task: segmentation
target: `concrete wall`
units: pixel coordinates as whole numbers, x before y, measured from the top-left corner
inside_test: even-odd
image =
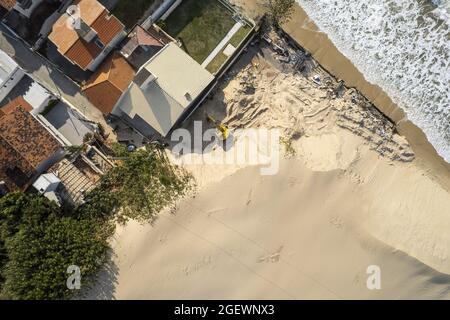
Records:
[[[16,67],[6,80],[1,84],[0,93],[0,101],[1,101],[7,96],[20,80],[24,77],[25,73],[23,70],[18,67]]]
[[[19,3],[15,3],[17,4],[14,6],[14,9],[23,15],[28,18],[30,17],[34,9],[45,0],[33,0],[32,4],[29,8],[25,10],[21,7]]]
[[[127,35],[124,31],[123,32],[117,35],[104,49],[99,55],[98,57],[91,62],[87,68],[89,70],[95,72],[100,65],[114,48],[118,46],[118,45]]]

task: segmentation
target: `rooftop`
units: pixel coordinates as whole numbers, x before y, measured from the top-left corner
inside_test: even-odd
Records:
[[[73,205],[79,205],[83,203],[85,193],[91,191],[95,186],[96,182],[100,179],[101,175],[94,171],[84,160],[81,156],[78,156],[74,162],[67,159],[62,160],[50,168],[49,171],[57,177],[61,181],[62,187],[58,191],[58,193],[64,200]]]
[[[23,98],[19,97],[0,109],[0,152],[1,156],[0,171],[0,179],[5,181],[9,190],[21,189],[25,187],[28,181],[41,164],[46,160],[53,156],[61,147],[59,143],[29,112],[33,108]]]
[[[172,42],[167,45],[146,64],[138,73],[129,89],[119,103],[118,108],[128,115],[132,119],[137,115],[162,135],[166,136],[182,115],[186,109],[203,91],[215,78],[194,60],[175,43]]]
[[[9,79],[11,72],[13,72],[18,66],[18,64],[8,55],[4,52],[0,50],[0,83],[2,83]]]
[[[71,16],[67,13],[63,14],[54,25],[49,38],[57,47],[59,52],[85,70],[89,65],[103,50],[95,41],[87,41],[76,31],[77,26],[86,26],[94,31],[97,39],[106,47],[118,34],[124,30],[124,25],[115,17],[108,12],[108,10],[96,0],[75,0],[74,5],[78,7],[77,11]]]
[[[4,7],[5,9],[10,10],[14,7],[17,1],[18,0],[0,0],[0,6]]]
[[[137,69],[138,69],[163,48],[169,42],[173,41],[166,33],[157,27],[153,27],[148,30],[143,29],[141,26],[136,26],[134,30],[129,34],[122,47],[121,54]]]
[[[133,79],[135,74],[134,70],[123,57],[117,54],[112,54],[101,66],[99,70],[92,76],[83,88],[84,93],[94,106],[95,106],[105,114],[109,114],[113,109],[122,95],[128,88]]]

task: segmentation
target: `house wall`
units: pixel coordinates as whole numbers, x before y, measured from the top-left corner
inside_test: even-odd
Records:
[[[182,0],[176,0],[174,4],[164,13],[160,19],[163,21],[165,21],[172,12],[181,4]]]
[[[93,61],[88,65],[87,69],[93,72],[97,71],[96,70],[114,48],[118,46],[118,45],[127,35],[128,34],[124,31],[123,31],[115,37]]]
[[[11,73],[7,79],[1,84],[0,93],[0,101],[1,101],[7,96],[20,80],[24,77],[25,73],[23,70],[18,67],[16,67]]]
[[[47,159],[37,166],[36,171],[35,179],[38,177],[56,163],[60,161],[64,158],[65,154],[64,148],[60,148],[57,152]],[[34,183],[34,181],[31,182]]]
[[[49,95],[43,102],[38,105],[32,104],[33,110],[30,112],[35,116],[43,112],[48,105],[51,100],[52,100],[52,96]],[[28,100],[27,102],[29,102]]]
[[[58,140],[61,144],[68,147],[69,146],[73,146],[73,144],[63,135],[43,116],[40,114],[33,114],[38,121]]]
[[[32,3],[32,4],[29,8],[25,10],[21,7],[19,3],[16,3],[16,4],[13,9],[17,11],[28,18],[32,15],[31,14],[36,7],[44,1],[45,0],[33,0]]]

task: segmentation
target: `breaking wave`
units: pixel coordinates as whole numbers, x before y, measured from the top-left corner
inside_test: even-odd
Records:
[[[368,81],[379,86],[405,111],[409,119],[423,130],[437,151],[446,161],[450,162],[450,7],[449,0],[297,0],[322,31],[326,33],[342,53],[347,56],[364,75]]]

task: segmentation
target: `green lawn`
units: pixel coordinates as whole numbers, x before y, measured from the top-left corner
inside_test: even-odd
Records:
[[[159,0],[119,0],[112,11],[113,15],[114,15],[125,25],[127,29],[131,29],[144,15],[151,5],[152,5]]]
[[[184,0],[170,16],[161,25],[166,32],[176,39],[180,39],[186,52],[200,64],[204,61],[235,24],[230,12],[216,0]]]
[[[233,45],[236,49],[240,44],[247,36],[250,32],[252,28],[250,26],[246,25],[242,27],[236,32],[236,34],[230,39],[229,43]]]
[[[208,65],[206,68],[211,74],[215,74],[222,66],[226,61],[229,58],[222,52],[220,52]]]
[[[230,40],[224,48],[229,44],[233,45],[236,48],[238,48],[242,41],[247,37],[250,32],[252,28],[250,26],[246,25],[245,25],[236,32],[236,33]],[[228,58],[222,51],[210,62],[206,68],[210,73],[215,74],[219,71]]]

